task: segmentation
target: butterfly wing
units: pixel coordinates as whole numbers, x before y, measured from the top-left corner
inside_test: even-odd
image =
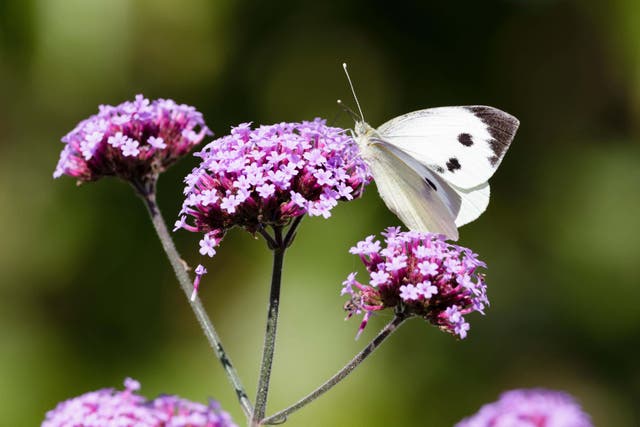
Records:
[[[460,199],[453,192],[449,199],[443,200],[438,193],[439,187],[444,191],[442,180],[426,168],[417,171],[396,154],[397,150],[383,142],[367,145],[362,155],[367,161],[381,197],[389,209],[396,214],[409,229],[418,231],[440,233],[455,241],[459,238],[455,222],[456,215],[451,209],[457,212],[460,208]]]
[[[461,200],[461,206],[456,216],[455,223],[459,227],[475,220],[485,211],[489,203],[490,189],[488,182],[472,189],[460,189],[455,187],[451,187],[459,196]]]
[[[487,182],[471,189],[461,189],[451,185],[424,165],[406,153],[390,144],[386,144],[386,148],[414,170],[417,174],[423,177],[436,193],[454,216],[455,220],[455,225],[459,227],[476,219],[485,211],[488,205],[489,201],[490,188]]]
[[[385,123],[377,129],[380,138],[389,144],[401,150],[434,171],[453,186],[462,189],[471,189],[485,185],[500,163],[514,136],[520,122],[516,118],[503,111],[487,106],[464,106],[460,107],[443,107],[421,110],[400,116]]]

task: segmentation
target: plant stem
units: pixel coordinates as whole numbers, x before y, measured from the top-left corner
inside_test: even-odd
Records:
[[[273,239],[276,244],[272,249],[273,253],[273,267],[268,311],[266,325],[263,352],[256,399],[256,404],[252,419],[252,426],[260,426],[259,422],[265,415],[275,346],[279,308],[282,271],[283,264],[286,247],[283,240],[282,231],[282,227],[274,227],[274,235]]]
[[[394,317],[379,333],[369,344],[338,372],[324,383],[308,395],[289,407],[267,418],[261,420],[259,425],[266,425],[279,424],[285,422],[287,416],[295,412],[316,399],[336,385],[347,376],[381,345],[383,341],[391,335],[403,322],[410,317],[401,313],[397,313]]]
[[[283,243],[285,248],[287,248],[292,244],[294,239],[296,235],[297,229],[304,216],[298,216],[300,217],[296,217],[286,234],[285,238]]]
[[[223,347],[220,339],[214,327],[198,297],[191,302],[192,283],[187,270],[187,266],[178,253],[164,220],[156,203],[155,181],[144,184],[133,183],[134,188],[138,194],[144,201],[149,212],[154,227],[181,287],[209,343],[224,369],[228,379],[234,390],[246,417],[250,418],[253,411],[252,405],[246,393],[238,374]]]
[[[277,331],[277,325],[279,313],[279,307],[282,272],[285,251],[292,243],[296,235],[296,231],[304,216],[300,216],[295,218],[284,237],[283,236],[283,228],[279,226],[273,226],[274,236],[272,236],[264,229],[259,230],[260,234],[264,237],[269,247],[273,252],[273,265],[271,287],[264,342],[262,361],[260,370],[258,387],[256,399],[256,405],[251,424],[253,426],[259,426],[261,419],[265,416],[270,382],[270,378],[273,361]]]

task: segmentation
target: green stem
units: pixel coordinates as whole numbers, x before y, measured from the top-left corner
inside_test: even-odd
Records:
[[[392,334],[408,317],[401,313],[397,313],[394,317],[366,347],[338,372],[315,390],[291,406],[271,416],[261,420],[258,425],[267,425],[280,424],[286,421],[287,416],[295,412],[319,397],[336,385],[345,378],[382,344],[382,342]]]
[[[256,400],[256,404],[252,419],[252,426],[260,426],[259,422],[265,415],[270,382],[270,378],[275,347],[279,309],[282,270],[286,246],[284,245],[281,227],[274,227],[274,237],[275,247],[271,248],[273,252],[273,267],[268,311],[266,325],[262,359],[259,378]]]
[[[265,416],[269,389],[271,372],[275,349],[279,311],[280,294],[283,262],[286,249],[292,244],[303,216],[300,216],[294,219],[285,235],[281,226],[273,226],[274,236],[271,236],[263,227],[258,231],[265,239],[269,248],[273,251],[273,265],[270,295],[265,334],[262,361],[260,371],[255,410],[252,417],[251,426],[257,426],[261,425],[260,420]]]
[[[223,347],[220,339],[214,327],[198,297],[191,302],[192,282],[188,273],[186,264],[179,255],[156,202],[155,185],[155,180],[142,184],[133,183],[134,188],[138,194],[144,201],[155,229],[180,285],[209,343],[224,369],[228,379],[234,390],[246,417],[250,418],[253,411],[252,405],[246,393],[239,376]]]

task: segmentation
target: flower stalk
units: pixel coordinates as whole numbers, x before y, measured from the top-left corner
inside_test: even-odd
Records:
[[[378,334],[373,340],[346,365],[324,383],[299,401],[285,409],[277,413],[262,420],[259,425],[271,425],[284,423],[289,415],[297,411],[315,400],[335,386],[352,372],[386,340],[391,334],[397,330],[402,323],[412,316],[402,312],[396,312],[394,317]]]
[[[142,181],[132,182],[132,186],[145,203],[155,230],[159,238],[180,285],[208,341],[216,356],[220,361],[229,381],[234,389],[245,416],[250,419],[253,408],[238,374],[222,345],[220,338],[199,298],[191,299],[192,285],[188,272],[187,266],[178,253],[156,201],[155,185],[157,181],[156,176]]]
[[[266,325],[262,360],[260,369],[255,408],[252,419],[252,426],[257,426],[261,425],[260,421],[265,415],[269,389],[271,372],[273,361],[277,331],[282,273],[285,251],[291,244],[296,234],[297,228],[302,220],[302,216],[295,219],[284,237],[282,227],[273,226],[274,234],[272,237],[264,228],[261,233],[265,238],[269,247],[273,252],[273,267],[268,311]]]

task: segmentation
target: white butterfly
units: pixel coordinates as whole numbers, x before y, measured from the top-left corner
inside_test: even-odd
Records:
[[[490,191],[488,181],[499,165],[515,135],[519,122],[516,118],[496,108],[485,106],[463,106],[434,108],[416,111],[394,118],[376,129],[366,123],[345,64],[344,69],[360,113],[360,120],[356,120],[353,136],[359,147],[361,155],[369,167],[381,197],[389,209],[396,214],[409,229],[414,230],[441,233],[454,240],[458,239],[458,227],[475,220],[487,208]]]

